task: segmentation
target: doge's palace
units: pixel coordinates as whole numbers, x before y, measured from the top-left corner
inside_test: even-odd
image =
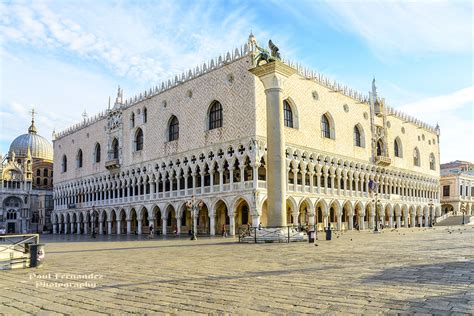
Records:
[[[439,200],[439,129],[391,108],[378,94],[374,78],[367,96],[290,61],[282,60],[282,64],[293,70],[278,88],[282,106],[278,110],[283,118],[281,158],[267,150],[267,127],[273,130],[274,124],[268,122],[266,86],[254,73],[259,48],[252,34],[245,45],[134,96],[125,99],[123,90],[119,88],[114,102],[106,110],[55,135],[54,146],[54,212],[52,216],[54,233],[87,234],[93,229],[102,234],[140,234],[148,232],[150,226],[163,234],[187,233],[194,224],[199,234],[219,234],[224,228],[234,236],[241,225],[272,226],[270,203],[267,198],[267,164],[280,163],[282,171],[283,215],[278,223],[292,225],[315,225],[319,230],[329,226],[339,230],[356,229],[373,229],[377,221],[387,227],[429,226],[441,212]],[[193,196],[201,202],[195,220],[186,204]]]

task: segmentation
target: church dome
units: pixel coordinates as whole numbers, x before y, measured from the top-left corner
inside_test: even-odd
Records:
[[[35,158],[49,160],[53,161],[53,148],[47,139],[37,134],[36,128],[34,124],[34,120],[32,120],[32,123],[28,130],[28,133],[19,136],[11,143],[10,148],[10,152],[14,152],[16,157],[26,157],[28,152],[28,147],[32,158]]]

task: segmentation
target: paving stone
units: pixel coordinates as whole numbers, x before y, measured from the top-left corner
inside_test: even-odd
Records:
[[[188,315],[195,314],[289,315],[312,314],[471,314],[473,309],[474,255],[472,248],[474,229],[458,235],[450,234],[443,228],[422,230],[414,228],[402,230],[407,234],[401,237],[397,232],[386,231],[378,235],[368,232],[346,232],[334,241],[318,241],[319,247],[306,243],[284,244],[238,244],[235,239],[204,238],[194,241],[173,238],[149,240],[137,237],[106,236],[92,240],[87,236],[76,237],[81,242],[68,242],[60,235],[40,239],[46,246],[46,262],[38,269],[3,271],[0,280],[0,314],[36,314],[40,315],[69,314],[85,314],[89,315],[134,313],[155,315],[172,314]],[[72,277],[98,276],[98,279],[67,279],[64,275]],[[80,288],[75,286],[82,283],[87,284]],[[39,277],[52,275],[46,280]]]

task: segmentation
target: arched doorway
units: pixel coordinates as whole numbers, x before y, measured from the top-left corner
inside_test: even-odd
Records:
[[[230,222],[230,218],[229,218],[227,205],[221,200],[220,200],[216,203],[215,207],[216,221],[216,234],[218,234],[222,235],[222,234],[224,227],[227,232],[229,231],[230,227],[229,228]]]
[[[120,224],[118,228],[119,228],[118,234],[127,234],[127,227],[126,214],[124,210],[122,209],[119,214],[119,219]]]
[[[234,211],[235,217],[236,233],[238,232],[241,226],[246,225],[250,225],[252,224],[252,220],[248,203],[243,199],[240,199],[237,203],[235,209],[235,213]]]
[[[131,224],[130,231],[131,233],[137,235],[138,233],[137,229],[138,227],[137,213],[136,212],[134,208],[132,208],[130,212],[130,221],[131,219],[130,226]]]
[[[162,226],[162,216],[160,208],[158,206],[154,206],[154,207],[152,211],[154,215],[154,229],[157,234],[161,234],[162,232],[163,227]]]

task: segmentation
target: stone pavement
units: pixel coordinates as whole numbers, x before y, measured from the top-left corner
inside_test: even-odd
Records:
[[[83,237],[51,236],[41,240],[46,243],[46,263],[39,269],[0,271],[0,314],[12,315],[32,313],[41,315],[60,314],[122,314],[126,313],[153,314],[243,314],[247,315],[270,314],[350,314],[395,314],[399,313],[472,314],[474,309],[474,226],[450,228],[385,230],[378,235],[368,231],[337,234],[332,241],[318,241],[318,246],[306,243],[282,244],[237,244],[234,239],[212,238],[200,238],[197,242],[185,239],[147,240],[133,236],[126,240],[117,236],[101,236],[102,240],[91,241],[88,236]],[[95,279],[72,279],[87,276]],[[78,237],[81,242],[67,241]]]

